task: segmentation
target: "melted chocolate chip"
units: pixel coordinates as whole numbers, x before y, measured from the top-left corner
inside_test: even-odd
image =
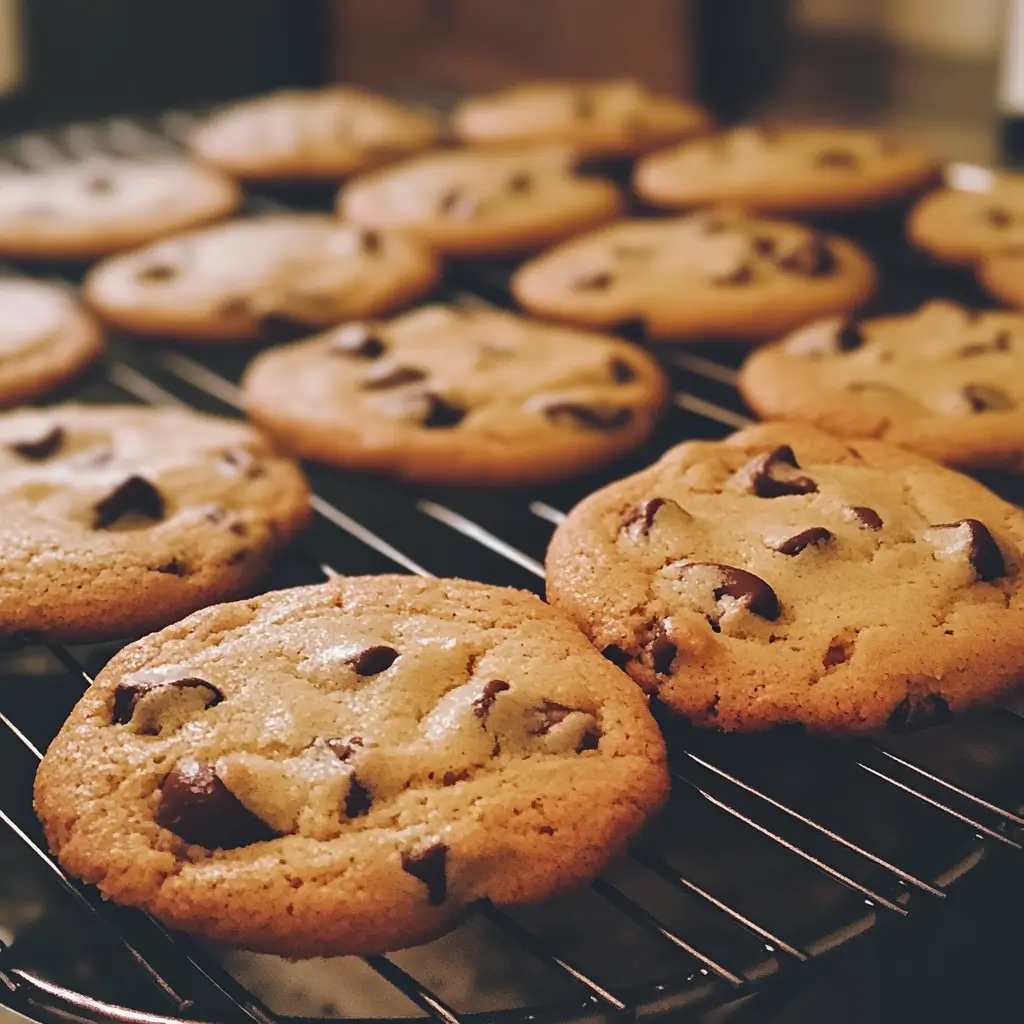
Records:
[[[109,529],[124,516],[131,514],[157,521],[163,519],[165,508],[164,498],[156,487],[140,476],[131,476],[94,507],[93,529]]]
[[[448,848],[444,843],[438,841],[416,851],[401,854],[401,868],[426,886],[428,902],[432,905],[438,906],[444,903],[447,896],[447,886],[446,867]]]
[[[480,695],[474,699],[471,706],[476,717],[485,722],[499,694],[510,689],[510,684],[503,680],[494,679],[486,682]]]
[[[367,374],[363,379],[362,386],[364,390],[384,390],[396,388],[425,380],[427,375],[425,371],[416,367],[398,365],[400,366],[382,366],[378,369]]]
[[[331,338],[328,345],[328,351],[333,354],[372,360],[380,357],[386,352],[386,346],[384,342],[373,334],[367,325],[356,323],[352,323],[336,331]]]
[[[717,570],[721,581],[713,590],[713,597],[717,601],[726,596],[733,598],[742,604],[753,614],[770,621],[776,620],[780,613],[780,605],[776,594],[769,584],[754,574],[740,568],[714,563],[704,563],[692,562],[685,563],[680,567],[683,574],[692,569],[704,569],[709,568]]]
[[[741,263],[727,272],[710,276],[709,280],[711,284],[718,286],[740,286],[751,283],[754,276],[753,268],[747,263]]]
[[[876,531],[882,529],[883,525],[883,520],[876,511],[869,507],[863,506],[847,506],[846,511],[850,517],[854,519],[860,528]]]
[[[858,321],[849,319],[839,330],[836,337],[836,345],[839,350],[845,352],[857,350],[863,345],[865,340]]]
[[[660,509],[665,506],[672,506],[682,512],[681,507],[671,499],[656,497],[644,501],[627,509],[622,518],[621,528],[635,539],[640,539],[648,536]]]
[[[1014,220],[1013,214],[1004,207],[990,207],[985,211],[984,215],[989,226],[999,229],[1004,229],[1010,227]]]
[[[383,244],[383,238],[379,231],[371,229],[363,229],[359,235],[359,246],[363,253],[370,254],[375,254],[381,251]]]
[[[783,271],[810,277],[826,276],[834,272],[837,267],[836,258],[826,239],[816,233],[809,237],[805,243],[776,258],[775,265]]]
[[[364,739],[360,736],[351,736],[347,738],[329,738],[324,741],[326,745],[341,761],[348,762],[354,753],[356,748],[364,746]]]
[[[630,659],[628,654],[619,646],[615,644],[609,644],[602,648],[601,652],[602,656],[621,669],[624,669]]]
[[[1016,405],[1015,401],[1005,392],[992,386],[976,384],[968,384],[962,388],[962,395],[970,407],[972,412],[979,413],[990,411],[1006,411],[1014,409]]]
[[[619,384],[628,383],[637,379],[637,372],[631,363],[626,360],[619,357],[614,357],[609,364],[609,372],[614,382]]]
[[[890,732],[898,734],[908,733],[924,728],[942,724],[950,720],[951,712],[948,702],[941,695],[934,693],[909,694],[894,707],[887,720],[887,727]]]
[[[432,392],[420,396],[426,404],[426,408],[420,424],[428,428],[444,428],[457,426],[466,416],[467,410],[442,396]]]
[[[953,523],[937,524],[931,529],[942,530],[966,530],[969,538],[968,557],[976,577],[980,581],[989,581],[1007,575],[1007,568],[1003,556],[998,545],[988,528],[977,519],[964,519]]]
[[[270,343],[280,343],[298,340],[309,335],[313,328],[309,324],[289,315],[280,313],[268,313],[258,318],[258,328],[261,338]]]
[[[13,443],[8,446],[14,452],[23,458],[32,461],[42,461],[50,458],[60,450],[67,438],[64,429],[59,426],[55,426],[37,439]]]
[[[347,818],[352,819],[366,815],[372,807],[372,796],[370,792],[353,773],[351,778],[348,792],[345,799],[345,814]]]
[[[184,679],[162,682],[120,681],[115,688],[111,720],[112,724],[124,725],[131,721],[138,701],[148,694],[161,690],[196,690],[201,691],[205,708],[210,708],[222,702],[224,698],[222,692],[214,685],[200,678],[190,677]]]
[[[478,200],[460,188],[451,188],[441,195],[438,202],[438,210],[445,216],[458,220],[468,220],[475,216],[480,208]]]
[[[515,194],[524,194],[532,191],[534,184],[534,179],[532,175],[525,171],[521,171],[514,174],[509,178],[506,187],[509,192]]]
[[[446,771],[442,778],[442,784],[447,787],[453,786],[460,782],[467,781],[471,778],[469,772],[465,770],[457,771]]]
[[[608,289],[613,284],[613,275],[607,271],[592,271],[578,276],[571,283],[571,288],[576,291],[600,291]]]
[[[545,407],[544,412],[548,419],[557,424],[561,424],[567,421],[573,424],[599,430],[610,431],[623,428],[629,425],[633,419],[633,412],[631,408],[609,406],[599,407],[570,402],[560,402]]]
[[[794,556],[805,550],[808,546],[824,544],[833,538],[832,532],[823,527],[810,527],[775,545],[774,549],[781,554],[789,556]]]
[[[184,578],[190,575],[191,571],[189,565],[185,562],[175,557],[169,561],[153,568],[155,571],[163,574],[176,576]]]
[[[218,778],[212,765],[185,758],[160,783],[160,802],[154,815],[156,824],[172,832],[188,843],[211,849],[232,849],[275,838],[277,833],[245,807]]]
[[[742,475],[746,478],[753,493],[762,498],[774,498],[785,496],[814,493],[818,490],[815,482],[806,476],[798,476],[788,480],[777,479],[772,475],[775,468],[781,464],[794,468],[800,468],[791,447],[786,444],[754,458],[738,471],[737,475]]]
[[[164,263],[155,263],[142,267],[136,274],[136,280],[145,283],[155,283],[168,281],[176,277],[178,273],[177,267]]]
[[[827,168],[858,169],[861,165],[861,161],[858,155],[852,151],[840,149],[830,149],[820,151],[813,156],[813,164],[818,167]]]
[[[846,645],[840,640],[837,639],[832,641],[825,653],[822,660],[823,667],[827,669],[845,663],[848,659],[848,651]]]
[[[349,663],[359,676],[366,677],[377,675],[387,670],[399,658],[399,652],[392,647],[381,645],[376,645],[363,650],[349,659]]]

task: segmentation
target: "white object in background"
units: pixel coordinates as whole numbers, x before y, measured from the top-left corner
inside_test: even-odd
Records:
[[[22,41],[20,19],[20,0],[0,0],[0,96],[10,93],[20,84],[23,73]]]
[[[1024,0],[1010,0],[1007,7],[998,95],[998,108],[1001,114],[1016,117],[1024,116]]]

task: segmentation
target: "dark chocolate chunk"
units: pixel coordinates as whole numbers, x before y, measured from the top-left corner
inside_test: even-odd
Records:
[[[532,190],[534,183],[534,178],[529,172],[521,171],[510,176],[507,183],[507,187],[508,191],[514,194],[525,194]]]
[[[988,208],[984,214],[987,223],[992,227],[1002,229],[1010,227],[1014,220],[1014,214],[1006,208],[993,206]]]
[[[349,761],[354,753],[356,748],[364,746],[364,739],[360,736],[352,736],[345,738],[330,738],[325,740],[326,745],[340,760],[345,762]]]
[[[360,248],[364,253],[373,254],[380,252],[383,246],[383,238],[380,232],[372,229],[363,229],[359,235],[359,242]]]
[[[93,529],[108,529],[118,522],[122,517],[131,514],[157,521],[163,518],[165,510],[164,500],[158,489],[148,481],[139,476],[131,476],[94,507]]]
[[[115,686],[111,724],[127,724],[131,721],[138,701],[144,696],[159,690],[177,689],[183,691],[189,689],[202,690],[205,708],[210,708],[222,702],[224,698],[220,690],[214,685],[200,678],[189,677],[178,680],[145,683],[137,681],[132,682],[122,681]]]
[[[232,849],[275,838],[277,834],[238,800],[217,776],[212,765],[191,759],[183,759],[165,776],[160,785],[160,802],[154,815],[156,824],[174,833],[188,843],[211,849]]]
[[[820,151],[813,156],[813,162],[815,166],[825,168],[858,169],[861,165],[861,161],[858,155],[852,151],[835,148]]]
[[[358,323],[351,323],[333,333],[328,345],[328,351],[333,354],[372,360],[380,357],[386,352],[386,345],[381,339],[375,336],[367,325]]]
[[[609,431],[624,428],[633,421],[633,412],[631,408],[611,406],[590,406],[572,402],[562,402],[546,406],[544,411],[549,420],[557,424],[568,422],[577,425],[599,430]]]
[[[810,527],[798,533],[775,545],[774,549],[781,554],[791,556],[799,554],[809,546],[824,544],[833,538],[832,532],[823,527]]]
[[[432,392],[428,392],[421,396],[427,405],[420,425],[429,428],[444,428],[457,426],[466,416],[467,410],[442,396]]]
[[[271,343],[280,343],[294,341],[309,336],[314,328],[309,324],[287,314],[272,312],[260,316],[258,320],[258,329],[262,339]]]
[[[453,786],[460,782],[468,781],[471,777],[468,771],[462,770],[457,772],[453,771],[446,771],[442,778],[442,784],[447,787]]]
[[[42,461],[50,458],[60,450],[67,438],[64,429],[59,426],[55,426],[37,439],[9,444],[10,449],[23,458],[32,461]]]
[[[427,376],[426,372],[417,367],[400,365],[395,366],[383,365],[375,370],[371,370],[363,379],[362,386],[364,390],[384,390],[400,387],[425,380]]]
[[[399,652],[392,647],[381,645],[377,645],[365,649],[352,657],[349,662],[359,676],[367,677],[379,674],[389,668],[399,656]]]
[[[595,728],[588,728],[583,734],[577,747],[575,752],[580,753],[584,751],[598,749],[601,733]]]
[[[449,189],[440,196],[438,203],[438,209],[445,216],[458,220],[468,220],[475,216],[479,209],[479,203],[477,199],[459,187]]]
[[[737,475],[742,475],[746,478],[753,493],[762,498],[775,498],[783,496],[807,494],[817,492],[817,486],[814,481],[805,476],[799,476],[786,480],[776,479],[772,473],[779,465],[800,468],[791,447],[785,444],[754,458],[738,471]]]
[[[810,277],[825,276],[834,272],[837,267],[837,262],[834,254],[826,239],[814,232],[804,243],[777,257],[774,264],[783,271]]]
[[[1007,575],[1007,569],[1005,561],[998,545],[988,528],[977,519],[964,519],[953,523],[937,524],[930,529],[939,530],[966,530],[969,538],[968,557],[978,581],[989,581]]]
[[[640,539],[648,536],[660,509],[669,506],[686,516],[685,512],[674,500],[656,497],[644,501],[627,509],[623,515],[621,528],[635,539]]]
[[[494,679],[486,682],[481,693],[472,703],[474,715],[485,722],[496,700],[498,694],[506,691],[511,688],[509,683],[503,680]]]
[[[619,357],[615,357],[610,361],[609,368],[610,374],[614,382],[619,384],[626,383],[633,381],[637,378],[637,373],[631,362]]]
[[[1016,408],[1016,403],[1005,391],[988,385],[968,384],[963,387],[962,394],[973,412],[978,413],[990,411],[1007,411]]]
[[[591,271],[580,275],[573,280],[571,284],[572,289],[576,291],[599,291],[608,289],[613,282],[613,275],[607,271]]]
[[[909,694],[894,707],[887,720],[887,728],[891,733],[902,734],[945,723],[952,717],[949,705],[945,698],[935,692],[922,694]]]
[[[349,789],[345,799],[345,816],[350,819],[362,816],[369,812],[372,804],[372,796],[370,792],[353,773],[350,780]]]
[[[602,648],[601,652],[602,656],[618,667],[623,669],[627,665],[630,659],[628,654],[619,646],[615,644],[609,644]]]
[[[839,350],[846,352],[857,350],[863,345],[865,340],[858,321],[849,319],[840,329],[836,337],[836,344]]]
[[[169,264],[163,263],[154,263],[140,268],[136,275],[136,280],[146,283],[154,283],[167,281],[172,279],[177,276],[178,272],[177,268]]]
[[[862,529],[879,530],[883,528],[883,521],[877,512],[870,507],[862,506],[847,506],[846,510],[853,519],[857,521],[858,526]]]
[[[444,903],[447,896],[447,886],[446,867],[448,848],[444,843],[437,841],[416,851],[403,853],[401,857],[402,869],[426,886],[428,902],[432,905],[438,906]]]
[[[688,570],[711,568],[718,571],[721,581],[713,590],[713,597],[717,601],[726,596],[734,598],[741,603],[753,614],[770,621],[776,620],[780,613],[780,605],[776,594],[769,584],[754,574],[736,567],[714,563],[689,562],[679,568],[684,575]]]

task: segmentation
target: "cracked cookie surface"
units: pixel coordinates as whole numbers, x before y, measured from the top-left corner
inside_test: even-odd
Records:
[[[386,322],[349,323],[313,339],[266,352],[254,361],[242,382],[247,410],[254,420],[298,455],[348,467],[386,472],[409,480],[467,485],[528,483],[577,475],[635,447],[651,435],[668,386],[658,364],[642,349],[613,338],[540,323],[486,307],[431,305]]]
[[[4,568],[0,578],[0,632],[9,635],[24,631],[57,640],[92,640],[124,636],[162,626],[204,605],[240,594],[266,571],[273,556],[304,528],[309,515],[307,485],[295,464],[272,453],[263,438],[246,425],[192,412],[124,406],[91,407],[69,404],[0,415],[0,504],[4,510],[0,542]]]
[[[796,723],[822,733],[902,731],[932,724],[1014,688],[1024,677],[1023,513],[969,478],[887,443],[862,440],[852,448],[810,426],[769,424],[746,429],[721,442],[692,442],[673,448],[656,464],[589,497],[574,509],[552,539],[547,559],[549,600],[582,628],[598,648],[668,706],[702,726],[743,732]]]
[[[955,467],[1018,470],[1024,467],[1024,315],[1000,310],[976,312],[945,301],[932,301],[910,314],[861,320],[836,318],[809,325],[785,339],[752,352],[741,369],[738,383],[744,399],[763,419],[806,420],[842,438],[872,437],[893,442]]]
[[[36,807],[52,848],[64,866],[114,900],[143,907],[171,925],[224,942],[295,956],[375,952],[410,945],[451,927],[471,904],[486,897],[499,905],[533,902],[595,876],[660,805],[668,790],[664,745],[641,692],[592,648],[578,630],[531,594],[464,581],[385,576],[342,579],[206,609],[121,651],[98,676],[46,754],[36,780]]]

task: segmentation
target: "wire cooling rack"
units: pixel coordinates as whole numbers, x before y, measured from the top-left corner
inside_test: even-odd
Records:
[[[483,904],[452,934],[415,950],[384,956],[298,963],[202,946],[135,910],[113,906],[66,876],[50,857],[31,809],[31,781],[41,752],[115,645],[74,648],[11,643],[0,667],[0,1004],[38,1021],[120,1021],[129,1024],[238,1020],[269,1024],[319,1017],[361,1021],[431,1019],[448,1023],[658,1020],[801,983],[815,961],[860,935],[909,919],[928,921],[958,896],[957,880],[995,858],[1019,858],[1024,837],[1024,699],[914,736],[829,744],[791,733],[744,739],[697,732],[663,715],[675,788],[667,810],[624,860],[595,884],[537,909],[511,913]],[[658,350],[675,385],[673,405],[655,441],[605,473],[525,494],[413,488],[310,465],[315,523],[308,537],[280,567],[267,588],[323,580],[324,576],[388,571],[461,576],[542,591],[545,543],[571,506],[594,487],[648,463],[670,445],[687,438],[717,438],[750,422],[734,386],[740,351],[722,347]],[[180,348],[113,337],[110,357],[73,391],[83,401],[181,405],[238,416],[237,384],[252,347]],[[30,168],[103,154],[145,158],[173,156],[192,119],[179,111],[151,121],[120,119],[23,136],[0,145],[0,160]],[[898,218],[867,216],[843,225],[877,256],[888,284],[877,309],[908,308],[935,294],[983,302],[959,275],[923,266],[900,243]],[[454,301],[509,305],[506,266],[479,263],[452,267],[443,296]],[[330,197],[321,191],[281,190],[249,197],[250,213],[291,206],[327,209]],[[985,481],[1020,501],[1020,486],[1008,477]],[[968,185],[986,172],[962,167],[955,172]],[[78,279],[74,270],[57,276],[71,287]]]

